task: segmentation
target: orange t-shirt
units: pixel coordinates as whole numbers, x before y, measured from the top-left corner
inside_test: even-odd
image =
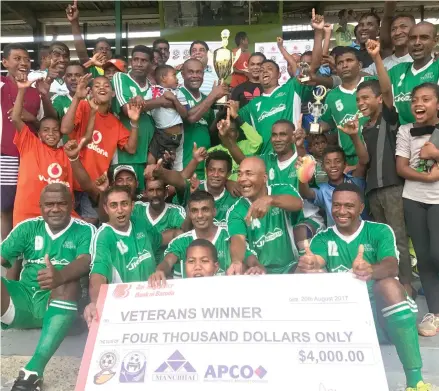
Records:
[[[235,68],[239,70],[248,70],[248,62],[250,57],[250,53],[248,52],[243,52],[238,59],[234,65],[234,69]],[[240,84],[241,84],[248,80],[248,78],[244,75],[240,74],[232,73],[232,76],[230,86],[231,87],[233,88]],[[234,54],[237,50],[237,47],[233,50]]]
[[[130,133],[116,117],[112,113],[102,114],[98,112],[96,115],[93,134],[91,142],[83,148],[80,154],[80,160],[93,182],[107,171],[117,147],[121,149],[127,144]],[[79,141],[85,134],[91,109],[87,101],[85,100],[79,103],[76,114],[74,129],[69,138]],[[81,190],[79,184],[74,180],[74,190]]]
[[[20,161],[16,195],[15,200],[13,214],[13,224],[14,226],[26,219],[42,216],[39,204],[40,196],[41,192],[46,185],[52,183],[62,183],[69,187],[73,197],[73,177],[71,165],[63,148],[51,148],[39,140],[37,136],[30,131],[29,127],[25,125],[20,132],[15,132],[14,142],[20,154]],[[76,213],[71,214],[77,217]]]

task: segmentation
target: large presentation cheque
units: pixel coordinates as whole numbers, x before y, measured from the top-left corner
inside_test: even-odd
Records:
[[[388,389],[366,285],[348,273],[334,274],[242,276],[170,280],[166,288],[152,289],[145,283],[104,285],[101,289],[98,302],[99,321],[94,322],[89,334],[78,378],[77,391],[111,390],[204,391],[214,390],[327,391],[384,391]]]

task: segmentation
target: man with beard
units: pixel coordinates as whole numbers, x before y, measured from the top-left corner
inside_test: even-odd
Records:
[[[439,61],[435,61],[432,55],[433,50],[438,42],[438,36],[436,26],[428,22],[421,22],[411,28],[408,40],[408,52],[413,59],[413,63],[402,63],[392,68],[389,72],[389,76],[391,81],[393,92],[395,106],[398,112],[401,125],[416,122],[411,110],[411,94],[414,87],[427,82],[438,84],[439,78]]]
[[[251,55],[248,61],[248,72],[247,74],[248,80],[240,84],[232,90],[231,100],[239,102],[239,107],[241,108],[248,104],[252,99],[261,96],[262,91],[262,87],[260,83],[260,72],[262,63],[266,59],[265,55],[259,52],[256,52]]]
[[[219,268],[216,273],[219,275],[224,275],[231,265],[230,248],[229,236],[226,229],[218,226],[214,222],[214,217],[216,213],[214,200],[212,195],[205,191],[201,190],[197,190],[189,197],[188,208],[188,215],[193,225],[194,229],[179,236],[170,242],[168,247],[165,252],[165,258],[158,266],[155,273],[151,275],[149,282],[151,286],[158,287],[166,281],[166,277],[171,275],[173,269],[174,278],[186,278],[185,274],[181,272],[185,270],[184,262],[186,258],[186,249],[193,241],[200,238],[210,241],[216,248],[218,252],[218,258]],[[247,247],[244,251],[244,258],[249,267],[258,265],[256,257]],[[259,267],[258,269],[261,273],[265,272],[265,268]]]
[[[154,50],[158,50],[159,51],[161,55],[161,60],[163,62],[157,65],[162,65],[166,64],[169,59],[170,55],[170,47],[169,43],[166,39],[160,38],[154,41],[152,46]]]
[[[394,17],[390,25],[390,35],[391,41],[394,47],[394,53],[382,60],[384,64],[385,69],[388,70],[401,63],[413,62],[413,60],[408,51],[409,31],[416,23],[412,14],[400,14]],[[368,67],[363,69],[364,72],[373,75],[377,75],[377,69],[375,63],[373,63]]]
[[[168,195],[165,183],[161,180],[150,180],[146,182],[146,188],[144,194],[147,202],[140,201],[136,202],[133,211],[133,217],[145,218],[161,233],[168,230],[174,230],[174,236],[183,232],[181,229],[186,217],[186,213],[184,207],[164,202]],[[156,259],[157,264],[162,261],[164,249],[162,248]]]
[[[72,199],[69,189],[64,184],[54,183],[46,186],[41,193],[40,200],[41,216],[26,220],[17,225],[1,245],[1,265],[8,268],[16,263],[18,257],[23,256],[23,268],[18,281],[1,277],[1,329],[25,329],[42,328],[39,340],[32,358],[19,372],[19,376],[12,387],[12,391],[41,391],[44,369],[66,336],[76,316],[79,287],[79,279],[88,273],[90,261],[90,244],[95,231],[94,227],[82,221],[71,217]]]
[[[96,305],[101,285],[109,283],[125,283],[146,281],[156,268],[156,255],[162,243],[161,236],[155,228],[150,225],[146,219],[133,218],[132,214],[134,206],[130,187],[116,185],[107,189],[103,194],[103,202],[105,210],[109,217],[108,223],[102,224],[93,239],[92,252],[92,258],[89,290],[91,303],[85,308],[84,317],[89,327],[96,316]]]
[[[240,184],[242,197],[240,197],[227,213],[227,227],[231,240],[230,249],[232,261],[232,268],[231,273],[242,274],[243,265],[247,242],[251,250],[255,251],[260,263],[269,274],[280,274],[289,273],[294,267],[298,260],[298,254],[294,242],[293,227],[301,220],[303,203],[301,198],[294,187],[288,184],[267,185],[268,178],[264,161],[257,157],[251,157],[243,160],[240,165],[238,173],[238,183]]]
[[[203,81],[200,90],[205,96],[209,95],[213,88],[215,84],[218,84],[218,78],[215,71],[212,67],[208,65],[208,58],[209,48],[206,42],[201,40],[193,41],[190,47],[190,52],[191,58],[199,60],[202,64],[203,68]],[[181,72],[178,76],[178,81],[180,86],[184,84],[183,76]]]
[[[180,90],[186,99],[188,107],[188,116],[183,122],[184,129],[183,150],[183,167],[186,167],[192,159],[192,155],[194,143],[200,148],[204,147],[207,151],[211,145],[211,139],[209,131],[209,127],[214,119],[214,113],[212,107],[217,100],[228,93],[228,89],[226,85],[215,85],[212,89],[208,96],[199,91],[203,83],[204,77],[203,65],[199,60],[192,58],[185,61],[182,68],[182,75],[184,83]],[[204,179],[205,175],[205,168],[204,161],[197,165],[196,172],[198,179]]]
[[[115,96],[112,102],[112,110],[119,118],[125,127],[130,131],[133,129],[128,114],[129,100],[134,99],[143,106],[138,125],[139,132],[137,150],[132,154],[122,150],[117,151],[112,162],[113,169],[118,165],[130,165],[135,169],[137,177],[141,178],[146,165],[149,146],[153,136],[155,127],[152,119],[148,112],[152,107],[145,107],[144,100],[150,87],[147,78],[148,69],[152,66],[153,54],[151,49],[143,45],[138,45],[133,48],[131,61],[132,69],[129,73],[125,73],[119,72],[114,75],[111,83],[115,92]],[[138,191],[144,190],[144,182],[140,181]],[[167,100],[163,99],[156,99],[159,105]]]

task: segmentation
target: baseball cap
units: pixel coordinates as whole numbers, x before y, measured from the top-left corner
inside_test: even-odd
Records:
[[[123,171],[127,171],[132,173],[136,179],[137,181],[137,175],[133,167],[129,165],[120,165],[115,168],[113,174],[113,180],[116,180],[117,175],[121,172]]]
[[[122,72],[126,72],[125,63],[125,62],[120,59],[110,59],[101,67],[104,69],[105,69],[110,66],[115,66],[118,70]]]

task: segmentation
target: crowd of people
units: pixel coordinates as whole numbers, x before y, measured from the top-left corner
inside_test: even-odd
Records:
[[[387,3],[383,21],[373,11],[359,16],[343,9],[333,30],[323,17],[312,12],[313,50],[298,57],[287,53],[280,37],[277,45],[288,63],[289,81],[279,86],[280,66],[260,52],[250,53],[247,33],[239,32],[235,40],[240,57],[233,67],[232,86],[219,79],[208,62],[209,47],[202,39],[191,42],[190,58],[176,68],[166,64],[170,55],[169,42],[158,38],[152,48],[139,44],[132,49],[130,61],[113,53],[107,38],[97,39],[90,59],[79,26],[79,11],[76,2],[66,8],[79,61],[70,61],[70,50],[63,42],[53,41],[41,51],[39,70],[32,70],[28,50],[19,43],[4,46],[2,63],[8,74],[1,77],[2,138],[1,153],[1,263],[8,271],[1,281],[1,329],[43,328],[33,357],[20,371],[12,391],[41,391],[44,368],[71,329],[97,320],[96,304],[101,284],[148,281],[152,289],[164,287],[167,279],[233,275],[350,272],[367,283],[379,341],[394,343],[406,376],[408,391],[430,391],[432,386],[424,382],[418,336],[431,337],[439,331],[439,65],[433,52],[439,40],[435,25],[427,22],[416,23],[412,15],[396,15]],[[429,313],[417,324],[416,291],[413,287],[410,236]],[[327,89],[321,118],[313,118],[313,105],[322,85]],[[319,120],[319,132],[309,132],[312,121]],[[358,19],[356,31],[346,23],[350,17]],[[330,51],[330,35],[335,34],[337,45]],[[300,173],[311,168],[316,171],[308,178]],[[215,103],[226,95],[229,100],[224,106]]]

